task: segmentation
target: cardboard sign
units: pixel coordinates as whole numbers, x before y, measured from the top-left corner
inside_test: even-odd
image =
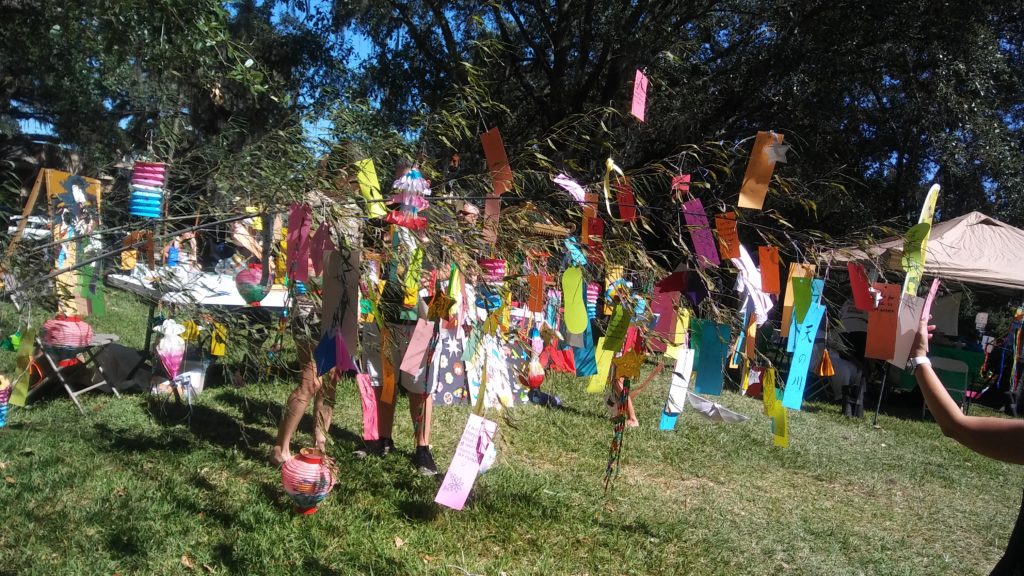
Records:
[[[697,262],[700,267],[720,266],[720,260],[714,237],[709,227],[708,219],[700,199],[695,198],[683,203],[682,208],[685,222],[690,231],[691,239],[693,243]]]
[[[645,122],[645,114],[647,94],[649,80],[641,70],[637,70],[635,76],[631,109],[631,114],[641,122]]]
[[[762,210],[764,201],[775,165],[775,157],[769,154],[768,146],[779,145],[783,142],[783,135],[770,132],[759,131],[756,136],[754,144],[741,188],[738,207]]]
[[[779,252],[778,248],[774,246],[762,246],[758,248],[759,256],[759,265],[761,276],[762,285],[761,287],[763,292],[776,295],[780,295],[781,289],[779,267],[780,267]]]
[[[898,316],[900,303],[901,285],[882,283],[876,283],[872,286],[881,293],[882,297],[878,307],[868,312],[868,327],[866,341],[865,358],[884,360],[890,360],[894,356],[898,321]]]
[[[716,225],[716,231],[718,235],[718,249],[723,259],[740,258],[740,243],[737,231],[736,212],[727,212],[715,217]]]

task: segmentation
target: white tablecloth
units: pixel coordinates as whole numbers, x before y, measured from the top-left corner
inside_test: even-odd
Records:
[[[130,274],[112,274],[107,277],[108,284],[144,297],[172,304],[192,304],[204,307],[244,307],[248,305],[237,291],[233,276],[186,270],[180,267],[170,268],[159,268],[153,271],[140,267]],[[284,308],[288,290],[276,284],[260,303],[261,307],[275,309]]]

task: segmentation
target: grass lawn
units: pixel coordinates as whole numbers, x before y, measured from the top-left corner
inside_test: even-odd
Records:
[[[340,390],[330,450],[341,468],[338,486],[314,517],[296,517],[279,485],[279,472],[264,462],[292,382],[268,381],[242,388],[209,388],[191,412],[164,400],[138,396],[83,395],[88,415],[81,417],[68,398],[59,397],[11,414],[9,426],[0,432],[0,507],[5,517],[0,536],[0,574],[559,574],[987,574],[1006,545],[1021,498],[1021,470],[973,454],[943,437],[934,423],[882,416],[880,427],[840,417],[835,405],[813,404],[790,416],[791,448],[775,448],[759,401],[726,392],[718,401],[751,417],[745,424],[714,425],[687,411],[675,433],[656,430],[669,381],[662,376],[636,399],[641,428],[626,431],[622,473],[608,494],[600,485],[612,432],[599,397],[585,394],[581,381],[550,378],[546,389],[561,396],[569,410],[556,411],[528,405],[499,417],[499,464],[479,479],[466,510],[457,513],[432,504],[440,479],[421,478],[410,465],[411,429],[408,417],[399,418],[395,436],[400,454],[364,462],[351,458],[361,427],[358,393],[351,385]],[[93,322],[98,331],[115,331],[128,343],[141,344],[143,308],[123,295],[109,294],[110,317]],[[469,410],[448,408],[435,411],[433,448],[442,468],[448,465]],[[306,417],[295,448],[311,441],[311,419]],[[12,329],[10,312],[0,316],[4,332]],[[2,365],[10,367],[12,353],[3,351]]]

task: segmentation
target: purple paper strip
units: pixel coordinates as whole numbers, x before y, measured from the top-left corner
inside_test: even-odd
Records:
[[[690,229],[691,237],[697,257],[698,264],[702,267],[719,266],[720,261],[715,239],[709,227],[708,219],[700,199],[695,198],[683,203],[682,208],[686,224]]]

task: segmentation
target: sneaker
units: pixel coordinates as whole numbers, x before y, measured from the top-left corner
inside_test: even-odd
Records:
[[[394,450],[394,445],[391,438],[382,438],[378,440],[364,440],[364,447],[354,451],[353,454],[357,459],[364,459],[371,456],[376,457],[383,457],[390,453]]]
[[[381,457],[385,455],[383,444],[381,440],[364,440],[364,446],[356,450],[351,454],[358,459],[364,459],[372,456],[375,457]]]
[[[430,477],[439,474],[429,446],[418,446],[412,461],[421,475]]]

